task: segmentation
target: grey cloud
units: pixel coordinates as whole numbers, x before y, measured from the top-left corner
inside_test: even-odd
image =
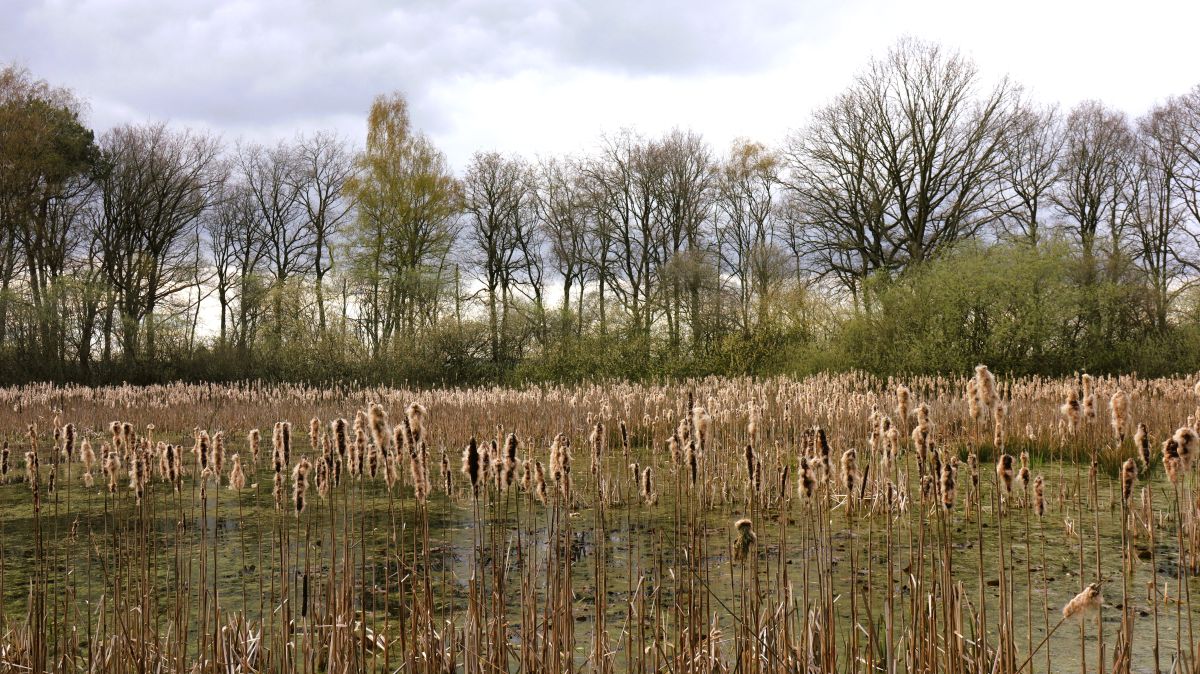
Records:
[[[37,76],[70,86],[97,102],[97,110],[131,110],[145,118],[197,120],[219,128],[245,128],[307,122],[365,112],[373,95],[396,89],[406,92],[423,127],[436,132],[447,116],[426,99],[431,87],[448,78],[504,76],[531,69],[569,67],[634,74],[686,74],[759,68],[780,52],[786,40],[815,29],[826,8],[799,10],[796,2],[722,3],[611,1],[573,2],[453,0],[398,3],[376,0],[329,2],[277,0],[170,0],[40,0],[7,8],[0,23],[0,59],[27,63]]]

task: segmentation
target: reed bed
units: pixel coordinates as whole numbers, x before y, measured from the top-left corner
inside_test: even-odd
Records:
[[[879,672],[1196,672],[1197,616],[1190,599],[1200,567],[1200,491],[1196,487],[1200,393],[1196,378],[1007,378],[980,367],[964,376],[885,381],[858,374],[791,380],[710,379],[655,385],[607,383],[544,387],[422,390],[264,384],[92,388],[43,385],[0,390],[0,670],[7,672]]]

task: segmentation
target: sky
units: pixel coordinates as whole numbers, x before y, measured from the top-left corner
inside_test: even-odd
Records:
[[[739,137],[777,144],[847,86],[867,62],[906,36],[940,43],[974,58],[987,82],[1006,76],[1025,87],[1032,99],[1067,106],[1094,97],[1136,116],[1161,100],[1200,84],[1193,31],[1200,22],[1200,2],[1023,0],[983,3],[966,0],[762,0],[758,1],[700,0],[504,0],[415,0],[0,0],[0,62],[24,66],[35,76],[72,89],[87,102],[89,122],[99,132],[119,124],[158,121],[216,132],[228,141],[269,142],[316,130],[334,130],[358,145],[365,136],[365,115],[375,95],[398,90],[409,98],[414,125],[426,132],[461,171],[475,151],[490,150],[533,156],[590,151],[602,134],[630,128],[651,136],[678,127],[700,132],[719,150]]]

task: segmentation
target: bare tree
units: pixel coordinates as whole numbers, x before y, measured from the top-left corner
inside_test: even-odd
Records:
[[[220,148],[216,140],[198,133],[169,131],[162,123],[143,126],[126,126],[112,130],[101,140],[104,168],[101,178],[103,256],[108,280],[116,292],[121,322],[123,355],[130,363],[138,357],[144,327],[146,358],[155,358],[156,312],[175,295],[195,285],[191,266],[195,227],[224,178],[217,160]]]
[[[536,215],[530,170],[523,160],[507,158],[495,152],[475,154],[463,180],[464,206],[468,222],[467,230],[472,241],[488,312],[489,337],[491,360],[496,364],[508,358],[509,314],[518,271],[527,263],[528,241],[523,241],[523,234],[532,229]]]
[[[929,259],[946,247],[972,235],[999,217],[1001,193],[998,176],[1003,144],[1013,125],[1012,109],[1017,91],[1005,79],[983,92],[976,66],[964,57],[930,44],[904,39],[883,60],[873,61],[850,89],[817,114],[811,126],[790,139],[786,153],[790,189],[794,191],[793,209],[818,273],[836,277],[856,296],[864,280],[876,271],[896,272]]]
[[[718,206],[721,216],[719,221],[720,251],[723,269],[735,285],[738,299],[738,322],[743,335],[749,336],[756,327],[764,324],[769,315],[772,295],[786,275],[781,262],[783,255],[776,241],[774,217],[777,207],[775,196],[779,164],[778,156],[759,143],[743,140],[735,142],[720,174]]]
[[[352,213],[352,202],[344,187],[354,172],[353,157],[343,141],[329,133],[318,133],[301,139],[296,149],[297,173],[299,196],[311,235],[315,301],[317,308],[319,334],[324,335],[326,328],[326,316],[324,278],[334,265],[332,241]]]
[[[539,220],[550,248],[550,255],[563,285],[563,296],[560,310],[561,336],[566,337],[572,330],[571,293],[577,285],[581,292],[587,281],[587,262],[588,228],[586,194],[581,175],[574,161],[551,159],[540,163],[537,197]],[[582,330],[582,294],[577,306],[580,314],[575,325],[576,330]]]
[[[1187,172],[1186,108],[1176,99],[1154,108],[1138,121],[1135,172],[1128,186],[1132,227],[1131,252],[1151,291],[1152,316],[1153,326],[1160,332],[1167,330],[1170,307],[1177,297],[1195,285],[1195,279],[1188,276],[1189,268],[1194,269],[1196,264],[1196,250],[1192,245],[1195,241],[1187,228],[1189,216],[1186,199],[1176,177]]]
[[[1011,237],[1036,245],[1044,238],[1044,220],[1052,204],[1051,195],[1059,175],[1059,162],[1065,142],[1063,123],[1055,107],[1037,108],[1023,104],[1015,113],[1012,132],[1006,135],[1002,147],[1002,158],[999,168],[1005,198],[1002,204],[1001,229]]]
[[[255,208],[255,228],[263,244],[267,266],[273,277],[271,289],[275,340],[282,341],[285,321],[297,314],[298,305],[288,281],[311,268],[316,236],[306,220],[302,196],[304,181],[296,147],[281,142],[272,147],[251,144],[241,148],[238,154],[239,178],[248,190]]]
[[[1097,240],[1106,225],[1110,240],[1119,240],[1123,200],[1130,175],[1130,160],[1134,142],[1132,131],[1124,114],[1107,108],[1098,102],[1087,101],[1073,109],[1067,119],[1060,180],[1057,182],[1054,199],[1067,218],[1067,227],[1083,251],[1085,267],[1084,284],[1096,282],[1096,262]]]
[[[669,343],[673,350],[680,345],[685,322],[689,325],[693,347],[701,342],[705,333],[701,305],[701,295],[715,265],[712,260],[710,223],[715,189],[715,165],[710,149],[699,134],[675,129],[653,144],[662,166],[662,177],[656,198],[661,204],[664,232],[661,256],[665,263],[663,291]]]

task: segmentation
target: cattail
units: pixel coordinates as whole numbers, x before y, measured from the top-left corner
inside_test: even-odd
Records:
[[[1133,488],[1137,475],[1137,468],[1135,460],[1131,458],[1125,461],[1122,465],[1121,472],[1121,480],[1122,498],[1127,504],[1131,496]]]
[[[919,464],[923,465],[925,461],[928,448],[929,435],[926,427],[919,425],[912,430],[911,439],[912,445],[918,457]]]
[[[317,461],[315,465],[315,483],[318,495],[323,500],[327,499],[330,492],[330,463],[322,459]]]
[[[1008,454],[1002,454],[997,461],[996,468],[996,472],[998,480],[1002,485],[1006,495],[1012,492],[1013,470],[1013,464],[1014,460],[1012,456]]]
[[[1148,468],[1152,459],[1148,429],[1145,423],[1139,423],[1136,431],[1134,435],[1134,443],[1137,450],[1139,459],[1140,459],[1144,468]]]
[[[173,451],[170,445],[160,441],[155,448],[155,453],[159,460],[158,465],[159,475],[161,479],[168,482],[172,482],[172,473],[171,464],[173,460]]]
[[[693,416],[699,452],[703,453],[707,447],[707,442],[710,430],[712,419],[703,407],[698,406],[693,409]]]
[[[408,461],[410,477],[413,486],[414,496],[418,503],[424,505],[431,490],[427,467],[423,460],[423,456],[420,452],[409,453]],[[396,459],[387,458],[387,475],[389,491],[396,480],[395,472]]]
[[[749,483],[754,483],[755,479],[755,473],[756,457],[752,444],[747,444],[744,449],[744,456],[748,479]]]
[[[117,478],[116,451],[106,452],[102,460],[101,465],[102,470],[107,478],[108,489],[110,494],[115,494],[117,486]]]
[[[902,384],[897,386],[896,391],[897,405],[896,410],[896,414],[901,423],[905,423],[909,415],[909,408],[910,390]]]
[[[248,440],[249,446],[251,453],[252,459],[256,465],[259,459],[260,452],[261,434],[258,428],[254,428],[248,434]]]
[[[122,424],[118,421],[114,421],[110,423],[110,428],[113,450],[119,452],[121,448],[122,436]]]
[[[272,492],[275,508],[277,512],[282,512],[284,496],[284,480],[282,471],[274,471],[273,488]]]
[[[377,478],[381,464],[381,449],[379,444],[375,443],[371,443],[366,450],[366,457],[367,475],[372,478]]]
[[[814,492],[815,482],[810,465],[808,457],[802,456],[799,461],[798,478],[798,492],[801,499],[807,500],[811,498]]]
[[[294,468],[292,474],[293,492],[294,512],[297,517],[302,513],[305,507],[305,498],[308,485],[308,475],[312,468],[311,464],[307,458],[301,458]]]
[[[392,439],[390,445],[393,449],[395,454],[398,456],[402,449],[412,458],[416,453],[416,448],[410,440],[410,436],[409,423],[406,418],[402,418],[400,423],[393,427],[392,432]]]
[[[129,474],[129,484],[130,488],[135,494],[136,501],[140,506],[144,493],[144,488],[146,480],[145,469],[145,462],[141,452],[135,450],[135,453],[130,463]]]
[[[211,456],[211,440],[207,431],[200,430],[197,435],[197,441],[195,447],[198,464],[202,472],[207,472],[210,468]]]
[[[655,505],[658,500],[658,496],[654,489],[651,466],[648,466],[643,469],[641,484],[641,495],[644,502],[648,505]]]
[[[743,518],[735,522],[734,526],[735,536],[734,560],[746,560],[753,549],[757,541],[757,537],[752,528],[752,523],[750,519]]]
[[[1045,510],[1044,487],[1044,478],[1040,475],[1034,479],[1034,506],[1036,515],[1040,518],[1043,517]]]
[[[1002,450],[1005,446],[1006,435],[1002,420],[1004,415],[1000,411],[1004,407],[998,405],[995,409],[997,413],[995,417],[994,426],[994,432],[993,443],[995,448]]]
[[[1174,438],[1168,438],[1163,444],[1162,449],[1162,453],[1164,468],[1170,481],[1175,484],[1178,476],[1177,474],[1181,461],[1178,451],[1178,445]]]
[[[366,418],[361,412],[356,417],[354,428],[354,441],[351,446],[349,459],[350,465],[350,474],[356,477],[362,477],[367,449],[367,438],[365,426],[359,424],[360,418]]]
[[[284,454],[283,445],[283,422],[276,422],[274,426],[272,442],[273,442],[273,452],[272,456],[274,471],[281,474],[287,464]]]
[[[1080,404],[1077,392],[1072,388],[1068,394],[1067,402],[1059,408],[1067,420],[1069,432],[1073,434],[1077,431],[1080,418]]]
[[[424,423],[427,412],[426,408],[419,403],[414,401],[406,409],[406,415],[414,442],[419,442],[423,439],[424,431]]]
[[[1036,438],[1034,427],[1031,423],[1026,423],[1025,430],[1026,440],[1033,442]]]
[[[843,484],[846,490],[848,496],[853,497],[857,482],[858,475],[856,461],[856,450],[852,448],[845,451],[841,458],[841,469]]]
[[[640,466],[637,462],[629,463],[629,468],[633,476],[636,491],[640,494],[641,490],[641,473]]]
[[[7,476],[10,469],[10,450],[8,441],[4,441],[2,447],[0,450],[0,476]]]
[[[1118,390],[1112,396],[1109,401],[1110,413],[1110,422],[1115,437],[1122,442],[1126,434],[1127,416],[1130,400],[1128,394],[1123,390]]]
[[[1091,583],[1062,608],[1063,620],[1069,620],[1077,617],[1081,617],[1098,611],[1102,602],[1099,583]]]
[[[544,505],[546,504],[547,494],[547,490],[544,467],[540,461],[534,462],[534,494],[538,501]]]
[[[675,434],[682,446],[683,445],[693,440],[693,434],[694,428],[693,419],[689,409],[689,414],[681,418],[677,426]]]
[[[556,441],[559,445],[558,462],[558,477],[556,478],[559,485],[560,492],[568,505],[571,503],[571,465],[570,440],[560,433]]]
[[[380,460],[380,467],[382,468],[383,478],[388,490],[391,491],[400,479],[400,472],[399,459],[390,453],[385,453]],[[414,493],[419,503],[423,503],[426,495],[419,455],[409,455],[409,469],[410,477],[413,481]]]
[[[682,459],[682,455],[680,449],[680,443],[676,435],[673,434],[667,441],[667,448],[672,464],[676,466],[680,465]]]
[[[343,418],[339,418],[331,423],[331,430],[333,437],[334,448],[338,457],[344,462],[347,457],[348,442],[347,435],[347,421]]]
[[[988,369],[986,365],[981,364],[976,366],[975,371],[975,377],[979,400],[980,404],[986,409],[994,408],[998,400],[994,376]]]
[[[592,459],[591,470],[593,474],[598,474],[603,453],[606,447],[607,439],[604,424],[599,422],[594,426],[589,439],[592,452],[591,459]]]
[[[493,470],[493,461],[495,445],[494,441],[483,443],[480,447],[480,471],[481,481],[486,482],[491,481]]]
[[[1017,473],[1017,485],[1023,490],[1028,490],[1030,483],[1029,456],[1028,452],[1023,451],[1020,455],[1020,468]]]
[[[162,455],[162,463],[165,470],[165,477],[172,485],[176,492],[180,491],[180,486],[181,476],[179,471],[180,463],[177,457],[177,452],[175,447],[170,444],[166,444],[163,448]]]
[[[309,431],[310,447],[314,454],[319,451],[319,441],[321,434],[321,424],[320,419],[316,417],[310,418]]]
[[[759,425],[759,413],[758,406],[753,403],[750,405],[749,418],[747,425],[747,435],[750,442],[753,443],[757,442]],[[809,434],[808,428],[805,435]]]
[[[472,487],[473,493],[477,494],[480,474],[480,456],[477,442],[475,437],[471,437],[468,445],[464,450],[462,458],[462,473],[467,476]]]
[[[39,480],[39,465],[37,453],[33,448],[25,453],[26,469],[26,479],[29,484],[36,485]]]
[[[1197,434],[1193,429],[1187,426],[1184,426],[1177,429],[1173,437],[1177,447],[1177,452],[1184,469],[1189,469],[1191,457],[1199,442]]]
[[[533,463],[528,459],[518,461],[521,467],[521,473],[520,488],[523,493],[531,493],[533,488]]]
[[[219,483],[224,467],[224,432],[220,431],[213,436],[211,464]]]
[[[126,422],[121,425],[122,446],[127,456],[131,456],[135,449],[135,433],[132,423]]]
[[[90,473],[91,469],[95,462],[95,454],[87,438],[83,438],[80,443],[80,459],[86,470]]]
[[[62,430],[62,455],[67,462],[70,462],[73,458],[75,446],[75,427],[73,423],[67,423]]]
[[[941,467],[940,485],[940,489],[943,505],[946,510],[950,510],[954,507],[956,495],[956,476],[957,468],[954,461],[948,461]]]
[[[232,466],[230,471],[228,488],[233,491],[239,491],[245,488],[246,479],[244,473],[240,460],[239,454],[234,453],[231,458]]]
[[[441,453],[440,467],[444,492],[448,495],[452,492],[452,471],[451,471],[449,458],[444,449],[443,449]]]
[[[1084,374],[1082,377],[1083,399],[1083,416],[1087,419],[1094,419],[1096,415],[1095,402],[1095,395],[1093,391],[1091,383],[1092,379],[1090,375]]]
[[[376,403],[370,403],[368,417],[371,434],[375,447],[371,454],[370,460],[375,464],[371,469],[371,476],[375,477],[380,458],[379,453],[386,454],[391,434],[388,428],[388,415],[382,406]]]
[[[687,444],[684,455],[684,460],[687,467],[691,486],[695,487],[698,479],[698,462],[695,442],[689,441]]]
[[[917,407],[916,415],[917,417],[917,426],[925,430],[927,434],[931,431],[930,416],[930,411],[928,405],[923,402]]]

